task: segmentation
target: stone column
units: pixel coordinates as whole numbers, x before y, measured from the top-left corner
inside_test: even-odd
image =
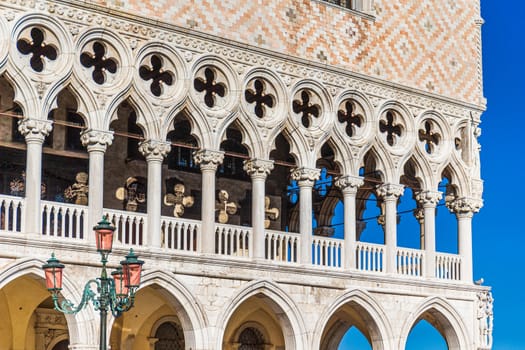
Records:
[[[397,273],[397,263],[396,259],[397,249],[397,203],[399,198],[404,192],[404,185],[386,183],[388,184],[379,185],[376,189],[377,193],[377,197],[381,199],[384,203],[385,213],[383,213],[385,222],[384,226],[385,236],[386,256],[384,262],[386,265],[386,272],[391,273]]]
[[[103,211],[104,189],[104,156],[108,146],[112,145],[113,137],[113,132],[91,129],[89,129],[82,132],[81,137],[82,144],[86,147],[89,154],[89,178],[88,201],[89,216],[88,227],[89,230],[99,222],[104,214]],[[94,235],[87,233],[89,240],[95,240]]]
[[[41,120],[25,118],[18,123],[18,129],[25,139],[27,145],[26,162],[25,195],[25,207],[24,212],[25,232],[35,234],[41,234],[41,182],[42,160],[42,147],[46,136],[48,136],[52,129],[52,121],[46,120]]]
[[[250,241],[250,250],[254,259],[265,259],[265,182],[266,178],[274,167],[273,161],[260,159],[252,159],[244,162],[244,169],[250,176],[252,180],[252,206],[251,210],[252,228],[253,237]]]
[[[147,200],[147,223],[146,228],[147,236],[146,241],[150,247],[160,248],[162,244],[161,239],[161,214],[162,192],[162,165],[164,158],[169,152],[172,145],[168,142],[153,140],[147,140],[139,144],[139,150],[146,159],[148,167]]]
[[[352,269],[356,268],[356,234],[357,230],[356,223],[356,194],[359,187],[363,185],[364,181],[362,177],[358,177],[349,175],[340,177],[335,181],[335,185],[340,188],[343,194],[344,206],[344,240],[345,244],[344,251],[344,267],[347,269]]]
[[[218,165],[222,163],[224,158],[224,152],[205,149],[194,152],[194,160],[196,164],[200,165],[202,175],[201,212],[201,221],[202,221],[199,251],[204,253],[215,254],[215,176]]]
[[[416,194],[416,200],[423,208],[424,214],[423,219],[424,245],[420,248],[425,250],[424,266],[424,275],[427,277],[435,277],[436,266],[435,263],[436,243],[435,230],[435,212],[437,204],[442,197],[442,193],[440,192],[427,190],[429,191],[421,191]]]
[[[299,198],[299,208],[300,212],[299,221],[299,229],[301,236],[301,247],[300,260],[302,264],[312,264],[312,258],[311,256],[312,252],[312,190],[315,180],[319,179],[320,173],[320,169],[315,169],[302,167],[302,168],[293,169],[291,172],[291,178],[298,182],[300,191]]]
[[[473,214],[478,212],[482,205],[481,200],[472,198],[463,197],[455,199],[451,202],[447,203],[447,207],[456,214],[458,231],[458,248],[461,259],[460,275],[461,280],[469,283],[473,283],[472,251],[472,220]]]

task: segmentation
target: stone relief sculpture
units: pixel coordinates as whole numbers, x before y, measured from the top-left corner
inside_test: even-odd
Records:
[[[193,207],[194,203],[194,196],[185,196],[185,186],[179,183],[174,186],[174,193],[169,193],[164,196],[164,204],[168,206],[174,206],[173,216],[178,218],[181,217],[184,213],[185,208]]]
[[[74,203],[80,205],[88,205],[88,194],[89,190],[88,183],[88,174],[84,172],[78,172],[75,177],[76,183],[73,184],[66,188],[64,192],[64,196],[68,201],[72,201],[74,198]]]
[[[223,224],[227,223],[229,219],[229,215],[233,215],[237,212],[238,206],[233,202],[229,202],[229,196],[228,192],[224,190],[219,190],[218,197],[216,203],[216,212],[218,212],[218,222]]]
[[[140,203],[144,203],[146,200],[146,195],[142,188],[140,188],[138,179],[134,177],[129,177],[126,181],[125,186],[117,189],[115,195],[116,198],[123,202],[126,211],[137,211],[138,205]]]
[[[493,300],[492,293],[487,291],[477,293],[478,301],[478,305],[477,316],[479,328],[479,341],[480,349],[491,349],[492,347],[493,314]]]

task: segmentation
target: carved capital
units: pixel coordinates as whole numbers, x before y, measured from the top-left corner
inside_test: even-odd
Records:
[[[404,190],[404,186],[399,184],[386,183],[388,184],[378,185],[376,188],[376,196],[386,201],[387,200],[396,200],[403,194]]]
[[[200,165],[201,170],[216,170],[219,164],[222,164],[224,157],[224,152],[220,151],[216,151],[204,149],[202,150],[196,151],[193,153],[193,157],[196,164]]]
[[[171,144],[169,142],[154,140],[150,140],[142,141],[139,145],[139,152],[148,160],[158,160],[162,161],[169,152],[171,148]]]
[[[461,197],[445,203],[449,210],[459,216],[472,217],[473,214],[478,212],[482,208],[483,204],[482,200],[480,199],[465,197]]]
[[[52,121],[47,120],[43,120],[28,118],[24,118],[18,122],[18,129],[20,133],[24,136],[27,143],[38,143],[42,144],[51,131],[52,131]]]
[[[112,145],[113,137],[113,131],[106,131],[91,129],[87,129],[81,133],[81,141],[84,146],[87,147],[88,152],[95,151],[105,152],[108,146]]]
[[[274,162],[270,160],[257,159],[245,160],[243,168],[252,178],[260,178],[265,179],[270,173],[274,167]]]
[[[442,198],[442,193],[438,191],[435,191],[428,190],[424,191],[420,191],[416,194],[415,198],[417,202],[421,204],[424,208],[427,207],[435,207],[437,204]]]
[[[315,180],[319,179],[320,175],[320,169],[312,168],[308,168],[303,167],[299,168],[291,169],[291,178],[296,181],[297,181],[299,186],[313,186]]]
[[[413,212],[413,214],[416,219],[420,224],[424,223],[424,209],[422,208],[416,208]]]
[[[358,188],[364,184],[364,180],[363,177],[352,176],[350,175],[345,175],[347,176],[342,176],[338,177],[335,181],[335,185],[342,190],[343,194],[347,193],[349,194],[353,194],[357,193]]]

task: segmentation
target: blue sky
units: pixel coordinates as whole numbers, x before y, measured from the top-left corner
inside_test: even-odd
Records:
[[[525,285],[525,269],[520,269],[525,253],[520,251],[525,245],[524,226],[520,219],[525,217],[523,210],[525,206],[525,133],[524,108],[519,105],[525,101],[525,31],[522,24],[525,17],[525,2],[513,1],[508,3],[492,0],[482,0],[482,16],[485,21],[483,28],[483,56],[484,88],[488,109],[482,116],[482,134],[479,140],[482,147],[481,155],[482,175],[484,182],[484,206],[478,214],[473,217],[474,279],[484,278],[485,284],[493,287],[494,303],[494,339],[493,350],[525,350],[523,325],[520,320],[525,313],[525,290],[521,286]],[[407,350],[447,350],[446,344],[439,334],[429,325],[420,323],[413,331],[408,341]],[[347,340],[342,342],[340,350],[365,350],[372,349],[358,332],[351,332]],[[438,250],[440,244],[438,231]]]

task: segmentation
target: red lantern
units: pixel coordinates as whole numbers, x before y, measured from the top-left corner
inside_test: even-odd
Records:
[[[101,253],[110,253],[112,250],[113,239],[113,235],[115,227],[111,225],[109,221],[107,221],[107,216],[104,216],[100,222],[93,228],[95,230],[97,251]]]
[[[121,262],[123,273],[123,278],[125,287],[132,288],[138,288],[140,285],[142,266],[145,262],[141,260],[138,260],[138,256],[134,254],[133,249],[130,249],[129,255],[126,255],[126,260],[122,261]]]
[[[46,288],[50,291],[54,293],[62,289],[62,280],[64,265],[60,263],[53,253],[50,259],[42,267],[45,273],[46,283]]]
[[[125,286],[125,283],[123,274],[122,267],[118,267],[117,270],[116,270],[111,273],[113,277],[115,285],[115,290],[117,297],[126,297],[128,294],[129,288]]]

